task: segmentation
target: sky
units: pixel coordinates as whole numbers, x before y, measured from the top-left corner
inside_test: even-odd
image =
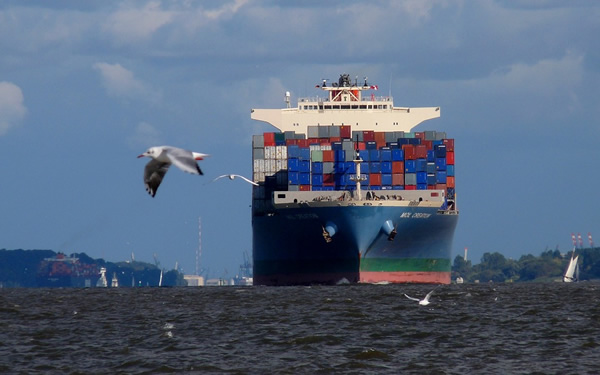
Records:
[[[392,94],[395,106],[441,106],[441,118],[422,123],[415,130],[444,130],[456,143],[456,191],[460,217],[453,244],[453,258],[468,248],[468,258],[477,264],[485,252],[498,252],[513,259],[555,248],[565,252],[572,248],[571,233],[582,233],[586,248],[588,231],[600,241],[600,41],[600,1],[516,0],[305,1],[295,2],[239,0],[219,1],[55,1],[4,1],[0,3],[0,119],[0,249],[48,249],[68,253],[82,253],[114,262],[132,259],[153,263],[155,257],[166,270],[176,266],[188,275],[196,271],[196,253],[201,248],[200,266],[209,278],[236,276],[245,254],[251,255],[251,186],[239,180],[210,182],[219,175],[233,173],[251,176],[251,135],[275,130],[267,124],[249,119],[251,108],[284,108],[284,91],[290,91],[294,105],[298,97],[321,95],[315,87],[323,78],[336,79],[342,73],[365,77],[384,94]],[[149,147],[164,144],[212,155],[199,163],[205,175],[196,177],[172,167],[154,199],[145,192],[142,176],[147,159],[135,158]]]

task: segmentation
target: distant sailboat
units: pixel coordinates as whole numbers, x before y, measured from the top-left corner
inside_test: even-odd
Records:
[[[574,251],[573,251],[569,264],[566,270],[563,278],[563,282],[575,282],[579,281],[579,273],[578,256],[573,257],[574,253]]]
[[[161,270],[159,280],[159,282],[158,286],[161,287],[162,285],[163,275],[163,271]]]
[[[113,275],[111,283],[111,287],[119,287],[118,278],[117,280],[116,272],[114,272]]]

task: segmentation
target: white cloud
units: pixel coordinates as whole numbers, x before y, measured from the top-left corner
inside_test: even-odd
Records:
[[[149,38],[160,28],[172,22],[174,14],[172,11],[166,11],[161,9],[161,3],[157,1],[151,1],[140,9],[131,8],[121,9],[110,15],[104,25],[104,29],[114,36],[117,41],[124,43],[132,43]]]
[[[222,16],[236,13],[240,8],[248,2],[247,0],[234,0],[234,2],[232,3],[225,4],[220,8],[213,10],[208,10],[203,13],[207,18],[215,20],[221,18]]]
[[[24,99],[22,91],[19,86],[9,82],[4,81],[0,83],[0,136],[4,134],[12,127],[18,124],[26,114],[27,110],[23,103]]]
[[[506,72],[500,74],[496,73],[492,79],[497,80],[500,85],[508,89],[512,89],[522,91],[534,91],[540,95],[544,95],[558,91],[562,91],[573,87],[581,82],[584,72],[583,64],[584,56],[571,53],[570,52],[560,59],[544,59],[530,65],[520,63],[510,66]]]
[[[109,95],[116,97],[128,99],[142,99],[154,102],[160,100],[160,94],[149,87],[141,81],[135,78],[132,72],[118,64],[111,64],[103,62],[98,62],[93,65],[94,68],[101,72],[104,87],[105,87]]]

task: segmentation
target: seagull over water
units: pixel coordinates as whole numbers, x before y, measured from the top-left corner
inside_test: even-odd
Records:
[[[406,297],[414,301],[418,301],[420,306],[421,305],[425,306],[429,304],[430,304],[430,302],[429,300],[434,291],[439,287],[439,286],[435,288],[428,293],[423,300],[419,300],[418,298],[411,297],[405,294],[403,295]]]
[[[185,172],[198,175],[204,175],[196,161],[201,160],[210,155],[186,150],[171,146],[156,146],[150,148],[137,158],[150,157],[151,159],[144,168],[144,182],[146,189],[151,196],[154,197],[158,188],[172,163],[180,169]]]
[[[258,184],[247,178],[243,176],[235,174],[227,174],[218,177],[213,180],[212,182],[214,182],[222,178],[229,178],[230,180],[234,180],[235,178],[239,178],[253,185],[258,186],[260,186]]]

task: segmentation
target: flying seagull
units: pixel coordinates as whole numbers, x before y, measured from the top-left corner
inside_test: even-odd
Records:
[[[214,182],[222,178],[228,177],[230,180],[234,180],[236,177],[241,179],[253,185],[258,186],[260,186],[258,184],[247,178],[243,176],[235,174],[228,174],[217,177],[211,182]]]
[[[418,298],[411,297],[405,294],[403,295],[406,297],[414,301],[418,301],[420,306],[421,305],[425,306],[429,304],[430,304],[430,302],[429,300],[434,291],[439,287],[440,286],[438,286],[428,293],[423,300],[419,300]]]
[[[175,147],[169,146],[158,146],[151,147],[145,152],[137,157],[150,157],[151,159],[146,165],[144,171],[144,182],[146,189],[151,196],[154,197],[158,188],[172,163],[185,172],[198,175],[204,175],[197,163],[196,160],[201,160],[210,155],[190,151]]]

